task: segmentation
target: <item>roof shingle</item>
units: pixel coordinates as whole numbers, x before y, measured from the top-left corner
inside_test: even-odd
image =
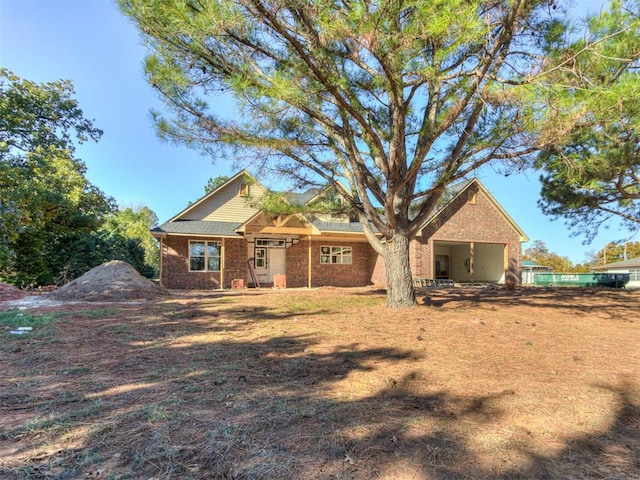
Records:
[[[198,235],[212,235],[230,237],[238,236],[236,229],[240,227],[242,223],[232,222],[211,221],[193,220],[167,222],[151,230],[152,233],[160,234],[164,233],[169,234]]]

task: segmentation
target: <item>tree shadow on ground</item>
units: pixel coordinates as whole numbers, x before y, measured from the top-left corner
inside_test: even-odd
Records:
[[[116,319],[91,320],[58,325],[59,333],[3,347],[4,365],[13,368],[2,374],[1,417],[16,416],[22,421],[3,423],[0,438],[2,478],[59,479],[69,478],[294,479],[446,479],[633,478],[640,469],[640,408],[634,379],[614,385],[599,385],[615,396],[613,421],[606,430],[562,439],[553,454],[541,454],[540,438],[519,426],[503,437],[510,445],[479,451],[476,438],[488,435],[504,415],[503,406],[515,392],[498,391],[479,396],[460,396],[435,386],[433,379],[411,367],[424,353],[406,349],[362,347],[358,344],[339,345],[327,352],[314,334],[271,335],[244,341],[240,337],[247,322],[268,323],[288,315],[256,317],[257,310],[234,314],[224,309],[208,314],[205,308],[165,305],[156,317],[123,308]],[[383,377],[376,374],[382,364],[399,367],[399,375]]]
[[[441,289],[421,289],[416,293],[422,305],[434,307],[461,306],[467,305],[480,306],[518,306],[547,307],[566,310],[575,308],[576,304],[588,297],[592,297],[605,301],[615,301],[618,309],[633,311],[637,309],[640,296],[640,291],[608,288],[541,288],[527,287],[514,290],[509,290],[501,288],[468,288]],[[594,304],[593,308],[603,308]]]

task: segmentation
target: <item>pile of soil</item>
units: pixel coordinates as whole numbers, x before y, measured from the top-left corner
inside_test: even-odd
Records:
[[[154,299],[166,295],[165,290],[150,280],[140,275],[134,267],[123,261],[114,260],[95,267],[80,277],[47,295],[49,299],[64,301],[117,301],[143,299]]]
[[[0,282],[0,301],[9,301],[18,300],[24,298],[27,294],[27,293],[11,285],[4,283]]]

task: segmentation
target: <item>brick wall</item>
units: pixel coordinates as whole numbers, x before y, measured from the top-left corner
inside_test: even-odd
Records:
[[[476,192],[476,204],[469,203],[467,195],[463,193],[432,221],[423,231],[421,235],[412,241],[410,257],[414,274],[427,278],[434,278],[432,243],[428,240],[441,241],[471,242],[507,245],[508,259],[506,282],[510,284],[518,283],[520,277],[519,268],[521,257],[521,245],[519,235],[501,211],[497,209],[493,203],[475,184],[470,189]]]
[[[312,254],[312,287],[327,286],[347,287],[352,286],[364,286],[372,284],[372,259],[376,255],[368,243],[339,242],[318,240],[312,242],[311,250]],[[307,240],[302,242],[287,249],[287,287],[308,287],[308,266],[309,244]],[[320,264],[320,246],[350,246],[352,250],[352,264]]]
[[[372,274],[377,256],[368,243],[334,242],[314,242],[312,244],[312,286],[364,286],[372,284]],[[163,285],[168,288],[183,289],[220,289],[220,272],[190,272],[188,266],[188,240],[216,240],[193,237],[171,237],[164,238],[162,279]],[[224,288],[230,288],[232,279],[243,279],[246,285],[251,284],[247,263],[248,258],[246,243],[243,239],[225,239],[225,255]],[[286,265],[287,287],[308,287],[308,240],[287,248]],[[352,264],[320,264],[320,246],[352,246]]]
[[[179,289],[220,289],[220,272],[189,272],[188,244],[190,240],[209,241],[223,241],[218,239],[191,237],[169,236],[163,240],[162,258],[163,262],[162,275],[162,285],[168,288]],[[233,279],[238,278],[245,280],[246,285],[249,278],[247,263],[247,253],[246,244],[243,239],[225,239],[225,254],[224,287],[229,288]]]
[[[308,287],[308,252],[309,244],[308,240],[304,240],[290,247],[286,251],[286,265],[287,287]]]
[[[211,239],[181,237],[179,236],[169,236],[163,240],[164,247],[162,253],[163,266],[162,269],[162,285],[168,288],[183,289],[206,289],[219,288],[220,275],[219,272],[190,272],[188,250],[189,240],[198,240],[205,241]]]
[[[224,288],[230,288],[232,279],[243,279],[246,286],[250,283],[250,276],[248,266],[248,256],[247,245],[244,239],[239,238],[237,239],[225,239],[225,254],[224,277]]]
[[[386,279],[386,273],[384,260],[381,256],[374,252],[371,260],[372,266],[372,279],[371,277],[372,284],[378,286],[382,288],[386,288],[387,284]]]

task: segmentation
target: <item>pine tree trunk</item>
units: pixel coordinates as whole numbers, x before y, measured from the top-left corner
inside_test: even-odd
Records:
[[[396,232],[392,241],[387,244],[384,257],[387,282],[387,306],[390,308],[397,308],[410,307],[416,305],[415,293],[413,289],[412,278],[409,259],[409,236],[404,232]]]

